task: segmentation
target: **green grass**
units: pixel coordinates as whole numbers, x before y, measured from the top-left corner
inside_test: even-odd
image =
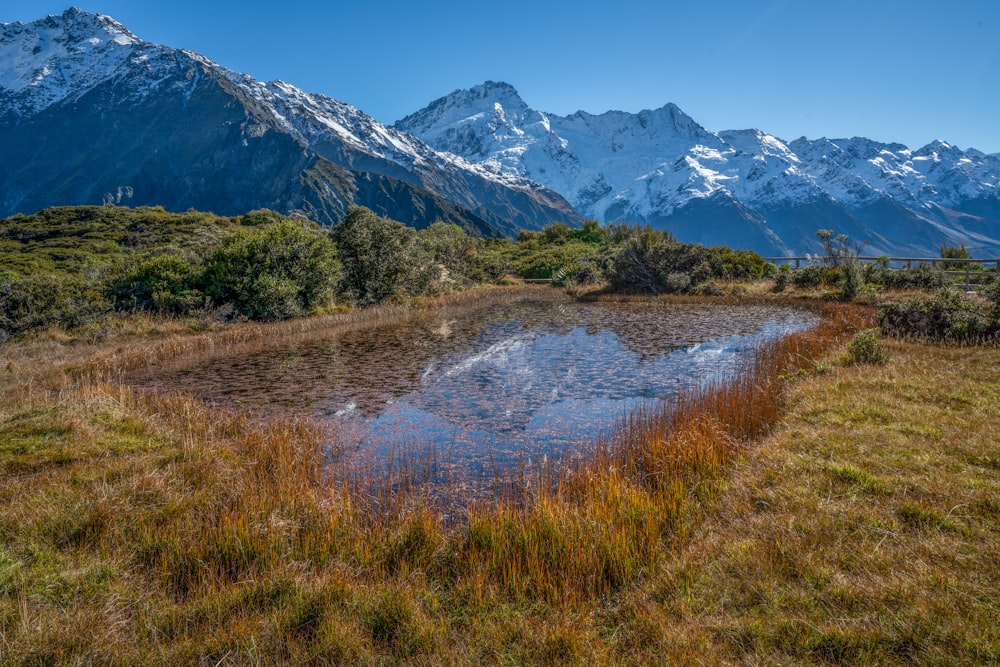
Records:
[[[140,207],[133,209],[108,206],[71,206],[50,208],[31,215],[18,215],[0,220],[0,263],[7,272],[22,276],[41,273],[80,276],[106,269],[147,253],[168,251],[201,257],[220,245],[224,236],[239,227],[240,219],[217,216],[209,213],[191,212],[178,214],[165,212],[161,207]]]
[[[683,398],[681,412],[638,415],[609,443],[604,454],[509,502],[476,504],[459,522],[417,494],[384,494],[377,512],[368,496],[328,475],[323,454],[330,436],[305,420],[260,424],[239,413],[208,408],[190,397],[141,395],[107,380],[122,366],[151,363],[218,344],[266,344],[267,337],[314,326],[359,326],[399,316],[398,309],[265,326],[245,324],[207,333],[127,336],[102,342],[45,338],[0,348],[0,550],[0,664],[102,663],[141,664],[484,664],[824,664],[985,663],[998,660],[1000,488],[1000,352],[995,348],[945,348],[891,341],[885,365],[837,364],[852,333],[864,326],[868,312],[831,304],[825,330],[792,338],[772,349],[739,383]]]

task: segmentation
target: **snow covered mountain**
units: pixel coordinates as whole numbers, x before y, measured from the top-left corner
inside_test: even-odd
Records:
[[[532,110],[509,84],[491,82],[449,94],[390,128],[335,98],[307,93],[279,80],[265,83],[226,69],[197,54],[142,41],[113,19],[75,9],[29,23],[0,25],[0,217],[55,205],[103,202],[161,205],[172,210],[199,208],[230,215],[264,207],[286,212],[298,210],[323,223],[334,224],[350,204],[360,204],[419,228],[441,218],[485,235],[508,234],[558,221],[576,223],[585,217],[607,222],[627,221],[668,228],[682,240],[750,248],[769,254],[795,254],[816,249],[814,231],[826,227],[870,243],[869,253],[935,255],[941,242],[962,243],[977,256],[1000,255],[1000,157],[936,142],[917,150],[858,138],[784,141],[759,130],[709,132],[674,105],[637,113],[574,114],[563,117]]]
[[[441,218],[483,234],[514,233],[518,228],[536,229],[552,221],[578,222],[580,218],[560,195],[518,175],[492,171],[456,155],[437,152],[416,138],[378,122],[351,106],[322,95],[311,95],[280,81],[263,83],[224,68],[195,53],[144,42],[112,18],[74,9],[26,24],[0,24],[0,182],[0,215],[32,211],[51,205],[112,201],[131,204],[158,204],[173,209],[202,208],[229,215],[264,206],[284,212],[299,210],[328,225],[336,222],[351,203],[361,204],[419,228]]]
[[[870,243],[867,253],[936,255],[941,242],[960,243],[979,256],[1000,254],[1000,156],[962,150],[939,141],[914,151],[899,144],[884,144],[861,138],[784,141],[759,130],[709,132],[673,104],[636,114],[613,111],[595,116],[581,111],[565,117],[532,110],[508,83],[488,82],[470,89],[455,91],[395,124],[397,128],[419,137],[437,149],[458,155],[491,171],[535,180],[565,196],[581,215],[604,222],[647,223],[670,230],[681,240],[752,248],[768,254],[795,254],[816,249],[815,230],[826,227]]]

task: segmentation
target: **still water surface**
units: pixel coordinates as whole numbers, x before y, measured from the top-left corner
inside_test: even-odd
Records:
[[[723,379],[751,356],[760,343],[812,325],[816,315],[792,308],[755,305],[671,304],[586,304],[547,298],[468,311],[416,316],[403,324],[312,333],[280,341],[265,349],[240,350],[193,364],[161,368],[138,382],[147,388],[187,390],[209,401],[246,408],[264,416],[290,412],[307,413],[331,425],[348,452],[383,461],[432,451],[436,474],[486,475],[579,454],[589,442],[610,430],[621,417],[646,403],[668,398],[682,388]]]

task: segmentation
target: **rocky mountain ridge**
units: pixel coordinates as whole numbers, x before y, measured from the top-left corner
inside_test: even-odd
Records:
[[[362,204],[418,227],[443,218],[485,235],[513,234],[520,228],[536,229],[556,220],[577,222],[580,218],[563,198],[536,183],[511,175],[495,175],[457,156],[439,153],[419,140],[384,125],[351,106],[321,95],[311,95],[280,81],[264,83],[222,67],[198,54],[142,41],[113,19],[74,9],[30,23],[0,24],[0,139],[9,147],[0,158],[0,215],[58,204],[95,203],[130,192],[121,203],[158,204],[175,208],[203,207],[222,213],[244,213],[248,206],[300,211],[326,224],[334,224],[350,204]]]
[[[531,109],[509,83],[488,82],[466,90],[457,90],[398,122],[395,127],[417,136],[439,150],[454,153],[497,173],[508,173],[535,180],[564,195],[583,216],[607,223],[621,221],[671,228],[682,240],[742,244],[772,255],[804,252],[815,247],[814,230],[828,226],[870,243],[870,252],[893,254],[936,252],[941,242],[962,243],[976,252],[1000,254],[1000,157],[971,149],[963,151],[940,140],[916,150],[862,138],[785,141],[760,130],[708,131],[673,104],[635,114],[613,111],[598,115],[580,112],[564,117]]]
[[[262,82],[222,67],[196,53],[145,42],[113,19],[75,9],[29,23],[0,25],[0,216],[54,205],[91,203],[158,204],[175,211],[196,208],[232,215],[263,206],[285,213],[299,211],[325,224],[335,224],[350,204],[360,204],[419,228],[441,218],[481,235],[506,235],[560,221],[576,224],[584,218],[667,227],[681,240],[749,248],[774,256],[816,251],[815,230],[828,227],[870,244],[867,253],[897,255],[935,254],[941,243],[964,244],[975,256],[1000,256],[1000,157],[938,141],[918,149],[861,138],[786,141],[760,130],[708,131],[673,103],[654,110],[559,116],[532,109],[509,84],[494,81],[446,95],[391,127],[332,97],[307,93],[283,81]]]

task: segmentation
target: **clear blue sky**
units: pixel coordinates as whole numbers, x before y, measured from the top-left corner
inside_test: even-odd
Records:
[[[125,0],[76,0],[80,8],[113,16],[145,40],[196,51],[223,65],[264,80],[279,78],[311,92],[323,93],[351,104],[389,124],[448,92],[493,79],[512,83],[532,108],[559,114],[655,108],[672,101],[711,131],[757,127],[782,138],[863,136],[918,147],[936,139],[989,152],[1000,152],[1000,0],[728,0],[712,2],[639,0],[593,1],[515,0],[495,3],[367,0],[350,2],[172,0],[168,2]],[[0,22],[27,21],[66,9],[73,0],[1,0]]]

